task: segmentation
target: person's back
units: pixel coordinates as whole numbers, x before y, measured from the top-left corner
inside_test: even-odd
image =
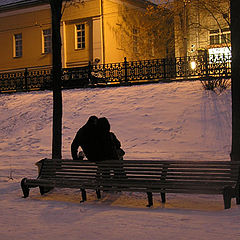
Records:
[[[108,118],[103,117],[98,119],[98,135],[99,149],[100,151],[99,156],[99,160],[117,160],[119,159],[118,156],[116,149],[117,148],[121,146],[120,142],[112,132],[110,132],[110,125],[107,119]]]
[[[99,146],[100,149],[99,154],[99,158],[100,162],[98,166],[100,171],[98,172],[102,174],[101,176],[105,178],[111,178],[110,172],[113,171],[114,173],[114,178],[126,178],[126,176],[122,163],[124,152],[121,148],[121,144],[113,132],[110,132],[110,125],[107,119],[103,117],[104,118],[99,118],[98,122]],[[104,160],[117,161],[117,165],[114,167],[110,168],[105,166],[106,165],[101,166],[101,161],[106,161]]]
[[[71,151],[72,157],[74,160],[79,159],[78,154],[78,150],[79,146],[81,147],[84,153],[88,160],[93,161],[95,161],[98,156],[97,145],[98,145],[97,140],[97,124],[98,118],[95,116],[91,116],[85,125],[79,129],[71,145]]]

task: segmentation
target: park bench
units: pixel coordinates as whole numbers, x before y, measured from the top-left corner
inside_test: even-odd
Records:
[[[44,159],[40,161],[41,165],[39,176],[35,179],[24,178],[21,182],[22,191],[25,198],[29,196],[30,187],[39,187],[42,195],[49,189],[54,188],[74,188],[81,189],[82,197],[81,203],[87,200],[86,189],[92,189],[96,190],[97,198],[101,199],[101,191],[116,191],[143,192],[147,194],[148,202],[149,207],[153,205],[153,193],[160,193],[162,202],[166,203],[166,193],[201,194],[222,194],[224,202],[224,209],[231,208],[231,199],[236,197],[236,203],[240,204],[240,184],[239,170],[240,162],[220,161],[171,161],[149,160],[138,160],[108,161],[101,162],[97,164],[86,160],[54,159]]]

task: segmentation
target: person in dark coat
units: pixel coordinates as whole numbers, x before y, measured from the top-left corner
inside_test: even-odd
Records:
[[[98,130],[99,148],[101,149],[101,153],[99,157],[100,160],[117,160],[119,159],[116,148],[117,149],[119,149],[121,147],[121,143],[120,142],[117,138],[113,132],[110,132],[110,125],[108,119],[104,117],[98,119],[98,123],[97,126]]]
[[[72,142],[71,147],[71,153],[72,157],[74,160],[83,159],[83,156],[79,156],[78,153],[78,148],[81,147],[86,157],[89,161],[95,161],[98,157],[98,149],[97,130],[98,118],[95,116],[91,116],[85,125],[79,129],[75,137]]]
[[[114,133],[110,131],[110,125],[108,119],[104,117],[98,119],[98,125],[97,123],[98,133],[99,149],[100,149],[98,158],[100,162],[98,163],[99,168],[102,172],[102,176],[106,177],[110,177],[110,170],[107,166],[103,167],[102,166],[101,162],[109,160],[110,161],[118,161],[116,165],[116,168],[112,169],[114,170],[114,177],[125,176],[126,176],[124,172],[123,167],[121,162],[123,159],[124,152],[121,148],[121,144]]]
[[[94,163],[98,157],[98,152],[99,152],[97,136],[98,136],[97,131],[97,126],[98,118],[95,116],[91,116],[85,125],[79,129],[75,137],[72,142],[71,147],[71,153],[73,160],[81,160],[85,157],[84,156],[85,155],[89,161],[93,161]],[[98,198],[100,198],[100,190],[96,188],[96,193]],[[86,190],[82,188],[81,187],[82,194],[86,196]],[[78,151],[78,148],[81,147],[83,151],[83,155],[82,154],[81,150],[79,155]]]

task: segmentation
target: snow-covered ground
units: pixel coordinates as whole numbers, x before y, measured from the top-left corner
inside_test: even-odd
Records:
[[[232,200],[232,208],[224,211],[222,196],[167,194],[167,203],[163,206],[158,195],[154,196],[154,207],[149,209],[145,207],[147,201],[145,195],[141,193],[104,193],[102,200],[97,200],[94,192],[88,190],[88,201],[80,205],[80,190],[56,189],[44,196],[40,196],[38,189],[31,190],[29,198],[23,200],[19,183],[23,177],[36,177],[37,171],[34,163],[42,158],[51,157],[52,113],[52,92],[35,92],[0,95],[0,197],[0,240],[30,239],[35,240],[64,240],[68,239],[99,240],[103,239],[112,240],[186,239],[197,240],[219,240],[224,239],[235,240],[240,239],[240,207]],[[185,82],[179,83],[175,82],[116,88],[76,89],[63,91],[63,158],[70,158],[70,144],[76,132],[87,120],[90,115],[104,116],[108,118],[111,124],[111,129],[119,138],[126,153],[125,159],[144,159],[207,160],[230,160],[229,155],[231,148],[231,94],[229,90],[219,94],[203,90],[200,82]]]

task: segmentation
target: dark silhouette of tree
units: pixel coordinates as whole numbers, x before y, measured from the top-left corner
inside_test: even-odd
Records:
[[[49,0],[51,8],[52,32],[52,64],[53,98],[53,112],[52,145],[52,158],[62,158],[61,148],[62,150],[62,96],[61,87],[62,67],[61,52],[61,48],[62,44],[61,43],[60,26],[62,14],[62,0]]]
[[[78,3],[82,4],[85,0],[66,0],[63,5],[63,0],[42,0],[42,2],[49,3],[51,8],[52,33],[52,76],[53,98],[53,110],[52,145],[52,159],[56,158],[60,159],[62,156],[62,97],[61,84],[62,70],[61,47],[62,47],[61,38],[60,28],[61,20],[64,10],[67,6],[68,3],[69,7],[71,5],[78,4]]]
[[[232,55],[232,78],[231,82],[232,100],[232,141],[231,160],[234,161],[240,160],[240,71],[239,67],[240,61],[240,32],[239,28],[240,22],[240,17],[239,13],[240,11],[240,7],[239,0],[232,0],[230,1],[231,23],[231,33]]]

